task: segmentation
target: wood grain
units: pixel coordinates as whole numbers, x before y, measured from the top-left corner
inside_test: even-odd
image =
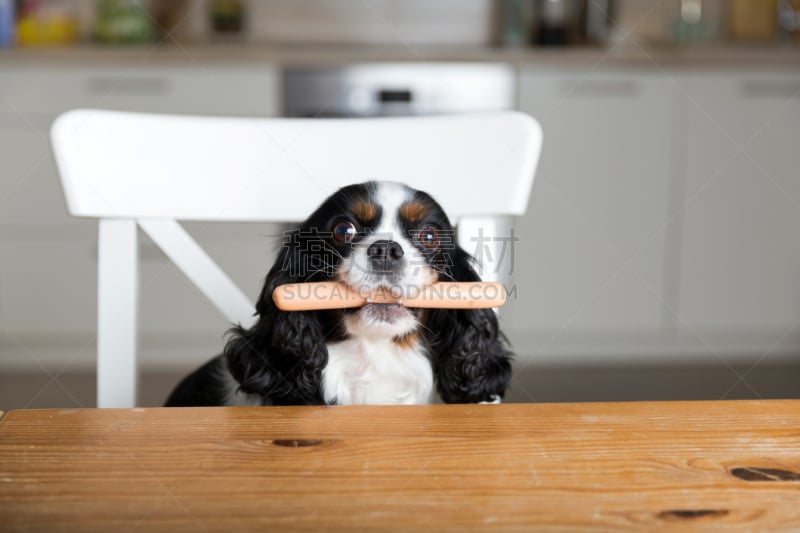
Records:
[[[424,529],[443,530],[650,530],[655,529],[800,530],[800,401],[742,401],[599,404],[533,404],[379,407],[204,408],[10,411],[0,422],[0,529],[16,531],[240,531]]]

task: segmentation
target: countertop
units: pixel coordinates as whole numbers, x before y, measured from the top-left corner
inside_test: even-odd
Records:
[[[267,43],[192,44],[188,45],[167,42],[161,45],[133,46],[82,46],[55,48],[21,48],[0,51],[0,65],[68,64],[182,64],[204,66],[267,64],[284,67],[319,66],[335,66],[352,63],[398,62],[499,62],[522,66],[584,67],[588,65],[614,67],[668,67],[727,68],[750,67],[778,68],[793,72],[800,72],[800,47],[765,45],[722,45],[685,47],[661,45],[619,45],[606,48],[575,47],[561,48],[432,47],[412,46],[314,45],[291,45]]]

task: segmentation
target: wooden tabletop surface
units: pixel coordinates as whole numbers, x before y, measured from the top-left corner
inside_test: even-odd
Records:
[[[800,531],[800,401],[771,401],[468,405],[397,407],[338,407],[36,410],[8,412],[0,422],[0,531],[197,531],[378,530],[383,529],[460,530],[587,530],[676,528]]]

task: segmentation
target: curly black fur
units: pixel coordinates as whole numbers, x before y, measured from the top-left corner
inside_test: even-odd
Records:
[[[490,309],[437,309],[431,311],[426,325],[425,334],[432,358],[437,389],[442,400],[447,403],[466,403],[491,402],[497,398],[503,398],[511,378],[511,356],[505,336],[500,332],[496,314]],[[453,264],[449,274],[441,281],[481,281],[471,264],[472,259],[462,248],[457,248],[453,253]]]
[[[269,272],[256,305],[258,321],[250,330],[237,325],[230,330],[231,337],[224,350],[229,371],[239,384],[239,391],[260,395],[266,405],[324,404],[321,390],[322,376],[328,357],[326,343],[343,338],[340,313],[333,311],[312,311],[290,312],[278,310],[271,297],[275,288],[282,284],[330,280],[338,260],[347,250],[338,250],[319,232],[330,225],[328,210],[330,206],[326,203],[299,228],[285,235],[283,246],[275,263]],[[324,244],[322,252],[317,248]]]
[[[239,384],[240,391],[261,396],[265,403],[276,405],[315,404],[324,403],[319,386],[322,380],[322,372],[327,362],[326,336],[325,325],[319,312],[288,312],[277,310],[270,295],[277,285],[296,282],[277,265],[270,272],[257,305],[259,320],[250,330],[237,325],[230,331],[231,337],[224,350],[229,371]]]

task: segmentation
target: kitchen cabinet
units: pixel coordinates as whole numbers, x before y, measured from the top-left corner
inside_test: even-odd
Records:
[[[611,357],[676,361],[680,355],[721,365],[714,352],[757,357],[773,348],[784,354],[797,353],[798,339],[791,329],[800,323],[800,242],[795,236],[800,223],[800,76],[763,67],[733,71],[598,65],[595,69],[551,65],[518,67],[518,108],[538,118],[544,129],[544,146],[528,213],[513,222],[517,244],[502,266],[516,285],[500,316],[522,361],[533,355],[576,361],[604,361]],[[255,116],[276,116],[280,109],[277,67],[252,63],[203,67],[144,62],[139,68],[107,67],[95,61],[70,65],[16,64],[0,69],[0,313],[0,326],[26,345],[27,351],[0,331],[1,364],[13,358],[30,365],[30,351],[48,365],[76,353],[79,364],[93,364],[96,303],[96,222],[69,217],[50,152],[49,125],[58,112],[84,106],[159,112]],[[221,347],[227,323],[144,236],[141,247],[141,360],[145,365],[192,366]],[[254,300],[279,244],[281,227],[262,224],[206,224],[193,221],[184,227]]]
[[[3,364],[11,360],[30,361],[31,353],[57,371],[75,353],[79,365],[94,361],[93,342],[96,326],[97,222],[69,216],[51,153],[48,127],[60,112],[79,107],[216,115],[276,116],[280,111],[278,75],[270,65],[195,67],[161,65],[153,67],[146,64],[126,68],[97,65],[24,65],[4,67],[0,72],[0,302],[0,326],[14,337],[0,336]],[[144,237],[141,244],[141,316],[142,360],[164,364],[181,364],[169,359],[182,350],[193,353],[193,362],[212,355],[222,344],[222,335],[229,325]],[[277,229],[253,224],[213,224],[193,223],[186,226],[254,299],[267,268],[272,241],[266,237]]]
[[[800,217],[800,75],[766,71],[748,72],[686,72],[676,78],[687,117],[685,189],[679,268],[679,308],[682,321],[678,326],[721,338],[744,334],[761,340],[760,353],[764,353],[800,322],[800,241],[797,237]]]
[[[528,213],[517,220],[519,241],[515,270],[519,298],[505,307],[502,316],[508,328],[541,333],[524,342],[533,346],[577,335],[621,339],[644,335],[659,336],[664,308],[665,221],[673,192],[671,178],[675,170],[673,147],[676,128],[672,87],[666,79],[651,69],[633,70],[545,70],[522,68],[519,81],[519,108],[535,117],[543,125],[544,145]]]
[[[39,64],[28,66],[11,66],[0,71],[0,111],[10,113],[55,115],[68,109],[83,107],[150,112],[251,116],[273,116],[279,110],[277,74],[269,65],[205,67],[184,64],[149,66],[145,59],[142,65],[133,64],[129,67],[94,65],[79,65]]]
[[[800,245],[795,235],[800,223],[800,98],[800,76],[770,69],[726,70],[601,70],[569,74],[566,68],[552,72],[522,69],[518,105],[543,123],[544,147],[528,214],[517,221],[520,239],[516,275],[518,301],[512,301],[501,314],[513,338],[531,354],[570,356],[635,355],[638,361],[663,358],[664,354],[722,365],[720,354],[752,361],[768,351],[777,359],[796,352],[797,337],[792,333],[800,322]]]

